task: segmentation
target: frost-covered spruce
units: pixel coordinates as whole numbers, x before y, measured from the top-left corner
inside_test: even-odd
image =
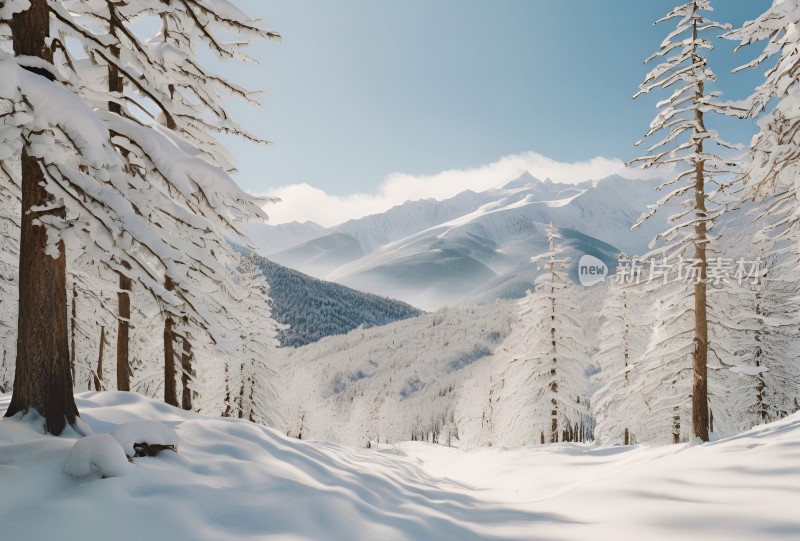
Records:
[[[608,292],[602,310],[604,321],[599,331],[597,351],[592,358],[599,371],[592,379],[594,390],[591,401],[593,416],[596,420],[595,439],[604,444],[632,443],[636,438],[633,428],[646,410],[646,404],[631,392],[636,381],[638,368],[649,341],[653,323],[652,297],[643,285],[630,285],[612,281],[608,287]]]
[[[800,170],[800,2],[796,0],[777,0],[760,16],[725,35],[740,42],[739,48],[763,43],[763,51],[751,62],[738,68],[737,71],[767,65],[764,80],[743,103],[747,116],[758,120],[759,130],[752,140],[750,150],[741,170],[745,188],[740,193],[743,200],[755,199],[762,226],[758,238],[777,261],[782,273],[789,279],[800,260],[800,224],[797,219]],[[778,276],[772,275],[773,285],[777,285]],[[765,329],[765,332],[774,333],[776,329]],[[767,302],[772,296],[768,295],[762,299]],[[781,312],[780,302],[776,309]]]
[[[796,347],[799,331],[796,300],[797,284],[773,273],[775,269],[771,268],[757,281],[748,280],[731,286],[719,303],[721,310],[721,321],[714,323],[718,330],[721,357],[733,360],[733,366],[729,367],[728,397],[723,403],[731,409],[732,425],[729,431],[734,433],[748,429],[755,425],[780,419],[800,409],[798,398],[800,391],[800,369],[796,360]]]
[[[169,3],[142,0],[135,2],[106,1],[65,3],[66,10],[52,6],[59,34],[77,39],[81,43],[87,58],[82,60],[69,59],[65,50],[65,71],[72,71],[82,83],[82,91],[87,100],[99,108],[117,114],[110,121],[134,120],[144,113],[192,145],[203,159],[228,171],[235,169],[231,157],[215,137],[219,133],[236,134],[254,142],[267,143],[238,126],[226,111],[226,97],[233,96],[255,103],[258,95],[206,70],[196,59],[200,47],[206,46],[222,59],[251,60],[243,51],[253,39],[277,39],[278,35],[262,30],[259,24],[225,1],[198,2],[191,0]],[[215,253],[215,258],[225,266],[236,266],[236,256],[224,240],[224,233],[238,233],[238,226],[201,195],[184,197],[171,186],[172,179],[152,157],[146,143],[147,133],[113,129],[130,167],[156,188],[156,196],[164,194],[211,224],[182,223],[182,217],[170,211],[156,220],[175,231],[185,231],[181,241]],[[185,384],[197,351],[191,343],[203,341],[197,334],[207,332],[205,318],[173,312],[167,304],[164,308],[164,399],[178,406],[177,373]],[[221,281],[200,265],[187,270],[198,281]],[[159,32],[154,36],[141,34],[141,22],[148,19],[159,22]],[[165,276],[163,286],[168,292],[181,289],[181,283],[172,276]],[[192,407],[184,384],[181,406]],[[121,365],[126,349],[121,342],[117,347]],[[120,313],[120,335],[123,339],[125,314]],[[126,289],[125,274],[121,273],[120,289]],[[120,309],[126,307],[124,295],[120,295]],[[224,312],[223,307],[215,307],[214,312]],[[212,342],[218,341],[220,336],[212,336]]]
[[[251,258],[242,256],[242,260],[233,277],[240,285],[244,296],[236,301],[241,308],[237,312],[241,336],[238,345],[220,361],[200,358],[200,387],[206,391],[202,393],[202,401],[199,405],[201,411],[231,417],[246,419],[256,423],[274,427],[282,424],[276,388],[276,371],[274,365],[278,346],[276,322],[271,317],[269,286]]]
[[[761,16],[726,34],[726,37],[740,42],[739,48],[764,41],[764,49],[753,61],[737,69],[757,68],[767,63],[776,62],[766,70],[764,80],[744,103],[748,116],[759,119],[759,131],[752,140],[749,157],[744,167],[744,175],[748,189],[747,196],[791,193],[793,198],[785,203],[797,208],[797,178],[800,173],[800,0],[774,0],[771,6]],[[791,220],[796,224],[797,218]]]
[[[525,330],[518,348],[518,355],[510,362],[502,379],[518,383],[507,387],[513,391],[497,401],[503,404],[499,415],[507,418],[500,422],[519,434],[519,441],[526,443],[552,443],[566,441],[584,441],[591,438],[592,426],[589,410],[588,348],[584,341],[582,328],[576,316],[577,308],[574,304],[574,291],[568,275],[569,260],[561,257],[558,243],[560,239],[556,228],[552,224],[547,231],[550,244],[550,250],[534,260],[541,265],[544,271],[536,281],[535,290],[520,301],[520,324]]]
[[[72,397],[66,291],[66,254],[83,251],[104,262],[108,269],[139,283],[157,299],[163,312],[204,330],[219,347],[232,348],[238,340],[234,318],[218,300],[236,295],[208,296],[207,291],[237,288],[227,277],[226,264],[237,260],[224,243],[224,233],[241,231],[242,220],[252,216],[265,217],[260,205],[237,187],[224,170],[174,130],[178,124],[169,122],[169,111],[163,111],[167,126],[140,121],[146,95],[157,108],[160,101],[134,74],[132,64],[115,64],[132,88],[117,98],[132,107],[143,106],[135,115],[116,114],[93,107],[79,76],[81,72],[64,43],[70,34],[99,56],[102,49],[111,64],[118,44],[102,24],[78,26],[66,3],[35,0],[31,2],[5,2],[0,10],[0,38],[4,42],[0,59],[0,102],[6,113],[0,122],[0,155],[4,160],[3,175],[21,188],[20,301],[14,394],[8,414],[36,410],[45,417],[48,430],[57,434],[78,415]],[[20,164],[17,170],[4,166],[16,158]],[[132,40],[130,49],[145,55]],[[228,6],[221,2],[202,2],[206,5]],[[12,36],[15,55],[4,52],[11,49]],[[91,4],[74,2],[73,8]],[[46,312],[48,318],[32,317]]]
[[[709,435],[708,390],[708,333],[706,284],[708,263],[707,248],[714,240],[709,231],[724,209],[709,200],[708,189],[721,182],[721,177],[730,171],[732,164],[715,153],[718,149],[733,148],[714,131],[706,127],[705,118],[708,113],[734,114],[732,106],[718,102],[719,93],[707,89],[717,79],[707,64],[707,54],[713,47],[707,36],[729,27],[706,18],[705,13],[712,11],[710,0],[695,0],[681,4],[656,23],[672,22],[676,25],[663,42],[660,49],[647,60],[660,62],[646,77],[635,97],[655,91],[665,91],[669,96],[659,104],[659,111],[643,140],[656,137],[644,156],[634,161],[644,168],[667,166],[677,168],[678,173],[659,188],[668,191],[638,222],[648,219],[667,203],[674,200],[681,201],[684,211],[670,218],[671,226],[653,242],[659,245],[650,256],[663,256],[674,262],[679,257],[692,258],[698,271],[698,277],[685,293],[670,291],[662,295],[662,302],[669,306],[678,301],[685,303],[682,307],[691,311],[694,326],[690,332],[694,346],[689,366],[692,370],[692,434],[707,442]],[[663,343],[663,351],[682,351],[684,346],[672,347]]]

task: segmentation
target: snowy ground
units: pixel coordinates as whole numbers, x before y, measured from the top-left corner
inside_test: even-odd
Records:
[[[734,438],[702,446],[674,446],[659,448],[597,448],[566,444],[535,448],[460,450],[420,443],[405,443],[382,451],[356,450],[335,444],[290,440],[273,431],[239,421],[200,417],[130,393],[87,393],[78,398],[83,418],[96,434],[108,433],[121,423],[137,419],[156,420],[176,430],[180,453],[138,460],[120,476],[102,480],[94,474],[77,480],[62,471],[77,436],[56,438],[38,435],[30,425],[13,420],[0,420],[0,538],[32,540],[183,539],[196,541],[241,539],[300,540],[436,540],[639,539],[799,539],[800,530],[800,414]],[[6,409],[8,397],[0,397],[0,408]]]

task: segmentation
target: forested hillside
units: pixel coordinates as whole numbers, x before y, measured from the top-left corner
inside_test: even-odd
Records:
[[[361,292],[333,283],[319,280],[280,265],[256,255],[253,261],[269,282],[273,306],[273,317],[280,323],[288,326],[279,331],[278,337],[282,346],[298,347],[316,342],[326,336],[345,334],[361,325],[366,328],[379,326],[420,315],[421,311],[407,304],[391,299]]]

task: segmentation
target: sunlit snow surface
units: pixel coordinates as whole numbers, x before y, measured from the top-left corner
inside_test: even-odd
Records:
[[[155,420],[177,431],[180,453],[137,460],[122,476],[102,480],[95,474],[76,480],[62,471],[77,436],[54,438],[36,434],[32,425],[12,420],[0,420],[0,539],[118,540],[165,539],[208,540],[255,539],[286,540],[408,540],[665,539],[800,539],[800,414],[737,437],[702,446],[599,448],[569,444],[534,448],[461,450],[410,442],[383,451],[359,450],[322,442],[300,442],[242,421],[209,418],[177,410],[132,393],[81,394],[78,403],[83,419],[96,434],[108,433],[121,423],[137,419]],[[9,397],[1,397],[0,406],[5,409]]]

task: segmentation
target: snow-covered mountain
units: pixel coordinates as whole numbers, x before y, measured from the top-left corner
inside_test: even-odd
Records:
[[[663,230],[670,209],[635,230],[630,229],[646,208],[658,200],[657,181],[629,180],[616,176],[574,185],[537,180],[528,173],[498,188],[479,193],[467,191],[445,201],[427,200],[408,202],[381,214],[369,216],[326,229],[311,224],[257,225],[251,229],[262,254],[277,262],[311,275],[369,292],[394,297],[425,309],[434,309],[446,304],[472,304],[507,298],[519,298],[530,288],[537,273],[529,258],[543,252],[546,246],[545,225],[554,222],[561,230],[566,250],[576,263],[581,255],[590,254],[602,260],[613,270],[619,253],[642,254],[657,232]]]

